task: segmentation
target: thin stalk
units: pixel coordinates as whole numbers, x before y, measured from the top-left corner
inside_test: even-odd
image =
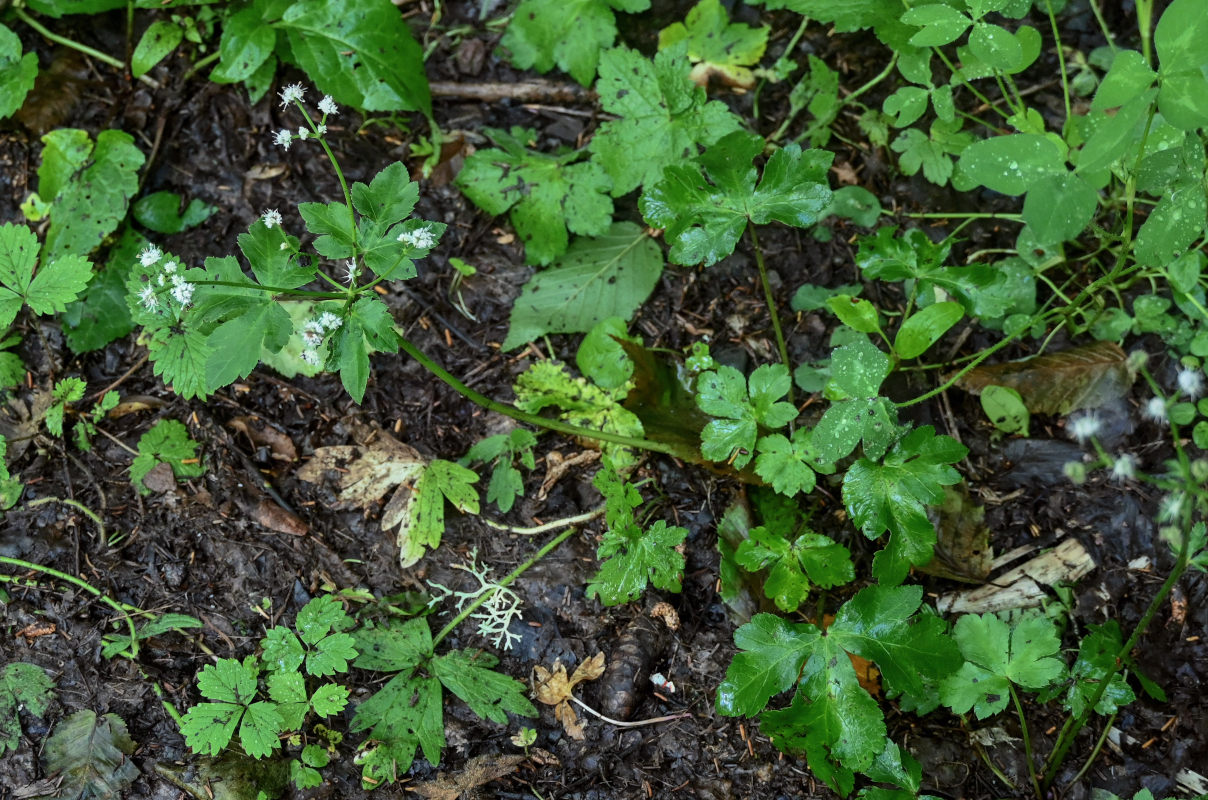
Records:
[[[617,727],[628,728],[634,728],[692,717],[691,712],[680,712],[675,714],[633,721],[621,721],[610,718],[597,711],[572,695],[569,699],[594,716],[603,721]]]
[[[32,508],[51,503],[55,503],[75,508],[92,520],[98,528],[102,540],[107,542],[106,530],[102,520],[97,514],[85,505],[72,499],[48,496],[29,501],[25,504],[25,508]]]
[[[427,356],[404,337],[399,336],[399,348],[415,359],[427,370],[469,400],[484,408],[526,423],[564,434],[672,455],[676,455],[673,447],[663,443],[600,430],[584,428],[526,412],[507,404],[492,400],[470,388]]]
[[[1021,701],[1013,683],[1008,682],[1009,691],[1020,722],[1022,736],[1029,775],[1037,800],[1043,800],[1034,761],[1029,729]]]
[[[1152,50],[1152,26],[1153,0],[1137,0],[1136,9],[1139,33],[1142,43],[1142,53],[1146,63],[1152,68],[1154,64]]]
[[[557,536],[539,550],[535,554],[498,582],[494,588],[484,592],[472,602],[447,624],[433,637],[432,644],[433,648],[451,633],[457,626],[491,598],[499,590],[505,588],[518,578],[526,571],[555,549],[564,541],[577,532],[578,528],[571,526]]]
[[[220,58],[221,53],[216,51],[196,61],[193,65],[182,77],[182,83],[186,82],[201,70],[207,66]]]
[[[1050,0],[1045,0],[1046,7],[1052,31],[1056,45],[1056,50],[1062,83],[1065,111],[1065,118],[1067,122],[1072,119],[1071,103],[1067,69],[1060,35],[1056,19]],[[1090,4],[1095,5],[1094,0]]]
[[[1089,4],[1106,41],[1114,56],[1117,50],[1114,40],[1114,36],[1106,23],[1099,5],[1099,0],[1090,0]]]
[[[541,525],[529,527],[516,527],[498,523],[484,517],[480,519],[486,525],[495,529],[518,535],[536,535],[567,526],[575,526],[589,521],[603,515],[606,509],[603,505],[594,510],[570,517],[549,522]]]
[[[125,71],[127,67],[121,60],[83,44],[52,32],[18,6],[12,9],[17,18],[48,40],[77,51],[104,63],[116,69]],[[155,89],[162,88],[158,82],[146,75],[142,75],[137,79]]]
[[[796,31],[791,38],[783,53],[783,57],[789,57],[807,28],[809,21],[809,17],[803,16]],[[767,79],[762,79],[759,83],[752,95],[752,106],[753,118],[757,121],[760,117],[759,97],[763,87],[767,83]],[[777,135],[768,138],[768,141],[775,141],[778,135],[783,132],[785,125],[782,125],[778,131]]]
[[[768,310],[770,315],[781,360],[789,374],[793,372],[781,326],[761,247],[759,244],[754,225],[748,223],[747,227],[751,240]],[[793,386],[790,380],[787,398],[787,402],[795,405]]]
[[[1023,223],[1022,214],[1016,213],[956,212],[929,212],[923,213],[913,212],[900,215],[908,218],[921,219],[995,219]],[[884,212],[888,215],[891,212]]]
[[[845,97],[842,101],[842,105],[846,106],[854,102],[862,95],[870,90],[887,77],[889,76],[896,64],[900,54],[895,50],[890,60],[882,71],[867,82]]]
[[[1102,732],[1097,740],[1095,745],[1081,768],[1071,781],[1071,785],[1077,784],[1084,776],[1096,760],[1112,728],[1113,723],[1117,716],[1117,713],[1112,713],[1105,724]]]
[[[227,287],[268,292],[268,293],[317,299],[336,300],[346,299],[347,291],[335,292],[326,292],[271,286],[234,281],[220,281],[199,281],[193,282],[197,287],[216,286]]]
[[[112,608],[125,619],[131,638],[131,658],[136,660],[138,653],[138,638],[131,612],[142,613],[140,609],[120,603],[113,599],[82,579],[49,567],[5,556],[0,556],[0,564],[5,564],[42,573],[74,585],[92,594],[99,600]],[[0,582],[20,582],[18,576],[0,575]]]
[[[961,83],[967,89],[985,105],[988,109],[996,112],[1005,119],[1009,116],[1000,109],[962,75],[959,70],[942,51],[939,47],[933,47],[932,51],[936,54],[949,70],[951,74],[960,76]]]

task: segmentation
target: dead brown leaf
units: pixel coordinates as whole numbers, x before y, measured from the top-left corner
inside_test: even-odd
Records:
[[[254,513],[255,521],[263,527],[276,532],[292,535],[302,536],[308,532],[308,525],[300,518],[269,499],[263,498],[259,503]]]
[[[937,538],[933,560],[918,569],[928,574],[964,582],[981,584],[992,570],[993,552],[990,542],[990,531],[984,521],[985,509],[971,498],[965,486],[962,482],[954,487],[945,487],[945,499],[938,511]]]
[[[605,666],[604,653],[600,653],[580,663],[572,675],[568,677],[565,667],[560,660],[556,660],[552,671],[538,665],[533,668],[532,679],[534,697],[543,704],[555,706],[554,711],[555,717],[569,736],[581,741],[585,734],[570,701],[574,687],[582,682],[595,680],[603,674]]]
[[[226,423],[228,427],[244,435],[254,447],[267,447],[274,460],[289,462],[297,461],[297,452],[294,444],[288,436],[259,418],[250,416],[239,416]]]
[[[1096,408],[1124,395],[1134,381],[1135,373],[1129,366],[1126,352],[1113,342],[1098,342],[1093,344],[1007,363],[977,367],[957,381],[957,386],[976,395],[992,384],[1017,390],[1030,413],[1045,414],[1067,414],[1075,410]]]
[[[134,413],[156,409],[165,406],[166,402],[160,398],[143,395],[132,395],[125,398],[106,414],[107,418],[116,419]]]
[[[435,780],[409,786],[408,790],[432,800],[455,800],[463,794],[486,784],[515,772],[527,757],[520,754],[507,755],[497,754],[488,754],[475,757],[469,760],[459,774],[440,773]]]

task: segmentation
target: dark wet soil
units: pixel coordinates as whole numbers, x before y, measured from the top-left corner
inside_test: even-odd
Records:
[[[457,459],[476,441],[505,427],[404,357],[378,356],[363,404],[353,405],[335,377],[285,379],[264,368],[205,402],[184,402],[156,380],[133,336],[76,358],[51,321],[21,318],[18,325],[30,382],[12,397],[13,408],[28,407],[37,389],[70,374],[86,379],[90,393],[117,382],[123,398],[144,398],[145,410],[105,421],[91,453],[40,435],[9,465],[27,483],[23,501],[0,519],[0,553],[74,574],[124,604],[197,616],[206,626],[192,635],[159,637],[134,661],[100,657],[101,636],[114,629],[111,610],[84,592],[41,575],[31,587],[8,586],[0,661],[32,661],[56,676],[58,697],[43,720],[24,714],[22,748],[0,760],[0,797],[22,797],[21,788],[46,777],[39,747],[56,722],[81,708],[123,717],[137,746],[131,798],[178,798],[183,793],[156,770],[191,761],[183,740],[151,689],[155,680],[178,710],[197,702],[196,673],[215,658],[250,654],[263,628],[292,616],[310,597],[333,588],[364,588],[379,596],[426,590],[428,579],[454,586],[471,551],[502,576],[524,560],[543,542],[493,529],[474,517],[453,516],[440,548],[411,570],[399,569],[394,542],[378,526],[377,511],[334,511],[331,491],[296,479],[299,462],[279,459],[231,423],[270,428],[290,441],[303,462],[319,447],[349,443],[351,422],[377,424],[428,456]],[[654,480],[657,514],[689,528],[683,592],[609,610],[585,597],[600,523],[564,544],[514,585],[526,605],[517,646],[502,656],[501,669],[525,681],[533,666],[623,654],[612,674],[581,692],[588,705],[634,721],[688,710],[692,716],[656,725],[623,729],[589,719],[583,741],[568,738],[543,706],[536,743],[557,760],[527,767],[483,790],[482,796],[505,798],[787,798],[831,796],[800,760],[779,755],[754,723],[718,716],[712,698],[732,655],[733,622],[717,593],[716,522],[743,487],[667,458],[652,457],[637,474]],[[154,91],[47,43],[17,23],[14,27],[58,78],[38,90],[40,114],[0,129],[0,219],[16,221],[39,161],[38,135],[55,126],[126,129],[150,157],[141,190],[171,190],[219,207],[202,227],[160,242],[192,261],[235,252],[235,239],[262,211],[340,195],[327,165],[304,147],[283,152],[271,144],[270,132],[285,125],[272,94],[252,107],[241,89],[181,78],[188,66],[180,55],[153,73],[165,88]],[[991,440],[976,400],[954,391],[915,419],[963,440],[973,451],[962,469],[1002,552],[1025,543],[1044,548],[1072,535],[1100,565],[1065,598],[1074,611],[1066,645],[1087,625],[1116,618],[1127,632],[1139,619],[1172,562],[1154,527],[1156,498],[1143,488],[1099,481],[1074,488],[1060,476],[1071,446],[1056,420],[1045,420],[1023,452]],[[536,351],[500,353],[511,302],[528,272],[507,224],[476,211],[449,183],[456,157],[423,183],[418,215],[448,223],[449,233],[416,279],[386,296],[412,341],[478,391],[503,400]],[[1084,799],[1094,787],[1129,796],[1144,785],[1164,797],[1180,769],[1208,770],[1208,581],[1185,579],[1136,651],[1137,664],[1169,695],[1166,704],[1142,697],[1113,723],[1135,743],[1108,749],[1064,796]],[[632,326],[652,346],[679,349],[706,335],[732,359],[752,365],[774,357],[773,339],[752,257],[743,244],[732,258],[704,272],[671,266]],[[795,360],[824,357],[830,320],[787,311],[797,285],[854,282],[854,227],[840,224],[829,241],[785,229],[761,232]],[[924,763],[924,789],[943,798],[1010,796],[978,756],[963,722],[939,711],[921,720],[889,710],[890,732]],[[485,104],[438,96],[436,121],[474,143],[483,127],[533,126],[551,141],[575,145],[598,124],[592,103]],[[183,420],[204,451],[205,476],[143,498],[130,487],[128,449],[158,419]],[[582,445],[546,434],[522,501],[500,521],[523,527],[582,513],[598,505],[589,467],[571,470],[540,494],[542,480],[556,460],[581,454]],[[523,78],[491,54],[498,37],[479,22],[476,3],[444,3],[443,32],[464,24],[469,33],[441,38],[428,61],[431,80],[471,83]],[[416,131],[364,121],[351,112],[332,125],[332,142],[349,180],[367,180],[388,163],[409,158]],[[886,205],[901,212],[969,207],[920,179],[896,178],[889,154],[834,141],[839,156]],[[504,726],[480,722],[457,703],[448,703],[442,769],[455,773],[473,756],[517,750]],[[857,86],[883,67],[884,52],[870,35],[805,36],[795,57],[811,52],[843,70],[844,86]],[[1130,398],[1120,409],[1120,445],[1155,469],[1168,454]],[[57,29],[103,51],[124,52],[124,20],[118,15],[60,22]],[[362,797],[348,742],[308,797]],[[837,489],[824,488],[815,521],[864,556],[870,548],[844,524]],[[1016,778],[1024,772],[1017,721],[1005,715],[994,722],[1007,742],[987,747],[988,757]],[[1008,232],[989,224],[970,227],[955,256],[1011,243]],[[1028,705],[1034,747],[1044,753],[1061,721],[1049,708]],[[765,87],[759,131],[774,131],[787,107],[787,85]],[[449,296],[454,256],[479,268],[460,293],[476,321],[461,315]],[[744,10],[777,26],[769,53],[779,57],[797,23],[790,15]],[[1084,52],[1100,44],[1089,14],[1075,10],[1068,18]],[[1063,778],[1072,778],[1100,734],[1099,721],[1078,740]],[[403,783],[377,789],[375,798],[404,797],[408,781],[430,779],[438,770],[420,761]],[[70,504],[30,505],[41,498],[70,498],[100,515],[106,534]],[[669,602],[680,618],[677,631],[650,619],[657,601]],[[548,342],[556,356],[571,361],[578,339],[556,335]],[[654,27],[630,24],[622,34],[649,50]],[[1117,30],[1136,30],[1130,10],[1104,9]],[[448,640],[452,646],[488,646],[465,627]],[[661,671],[678,691],[655,694],[647,677]],[[952,582],[920,576],[931,594],[961,588]],[[752,98],[722,93],[720,97],[749,115]],[[372,691],[372,674],[352,672],[358,693]],[[839,120],[845,140],[864,141],[853,121]],[[1060,88],[1040,88],[1037,105],[1058,102]],[[1163,369],[1160,343],[1141,341]],[[1024,78],[1044,85],[1043,66]],[[986,210],[1010,206],[986,196]],[[286,71],[278,84],[306,78]]]

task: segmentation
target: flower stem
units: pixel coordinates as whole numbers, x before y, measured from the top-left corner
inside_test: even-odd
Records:
[[[1029,775],[1037,800],[1044,800],[1037,775],[1027,720],[1018,694],[1013,683],[1008,683],[1008,688],[1021,725],[1021,734],[1024,745],[1025,753]]]
[[[120,60],[112,56],[53,32],[44,26],[18,6],[12,9],[17,18],[48,40],[70,48],[104,63],[118,70],[126,70],[127,65]],[[137,79],[155,89],[161,88],[160,83],[147,75],[142,75]]]
[[[747,227],[751,240],[768,310],[770,315],[781,360],[791,377],[794,368],[789,359],[786,343],[783,334],[778,313],[768,275],[762,251],[756,234],[754,225],[748,223]],[[787,402],[795,405],[793,385],[791,379],[787,395]]]

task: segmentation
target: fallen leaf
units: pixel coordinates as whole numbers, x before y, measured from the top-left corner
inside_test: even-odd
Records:
[[[532,680],[534,697],[543,704],[555,706],[554,710],[555,718],[564,728],[567,734],[580,741],[584,738],[584,732],[570,703],[573,690],[579,683],[597,679],[603,674],[605,666],[604,654],[601,652],[593,657],[581,662],[569,678],[560,659],[556,660],[552,671],[538,665],[533,668]]]
[[[255,521],[263,527],[276,532],[292,535],[302,536],[308,532],[308,525],[296,515],[286,510],[271,500],[264,498],[259,503],[254,514]]]
[[[598,460],[601,452],[592,450],[586,450],[572,456],[564,457],[557,451],[552,451],[547,454],[545,461],[547,470],[541,486],[535,498],[537,502],[543,502],[557,481],[572,471],[581,472],[583,468]]]
[[[958,380],[957,386],[977,396],[989,385],[1004,386],[1018,391],[1029,412],[1041,414],[1067,414],[1075,410],[1097,408],[1124,395],[1132,385],[1135,375],[1122,348],[1110,341],[1089,345],[1006,363],[975,368]]]
[[[297,460],[297,452],[294,444],[288,436],[259,418],[250,416],[239,416],[226,423],[228,427],[243,434],[254,447],[267,447],[273,459],[281,461],[291,462]]]
[[[455,800],[463,794],[514,772],[528,757],[518,754],[509,755],[495,754],[476,756],[468,761],[459,773],[440,773],[435,780],[408,786],[408,790],[426,798],[434,800]]]
[[[133,395],[125,398],[107,413],[107,418],[116,419],[132,413],[156,409],[165,406],[166,402],[160,398],[143,395]]]
[[[937,538],[933,560],[918,569],[925,573],[954,580],[981,584],[992,570],[993,551],[990,545],[990,531],[984,521],[985,509],[971,498],[965,486],[962,482],[956,486],[944,487],[944,500],[937,512]]]
[[[144,477],[142,482],[146,488],[157,494],[166,494],[176,491],[177,482],[171,464],[166,462],[157,463]]]

